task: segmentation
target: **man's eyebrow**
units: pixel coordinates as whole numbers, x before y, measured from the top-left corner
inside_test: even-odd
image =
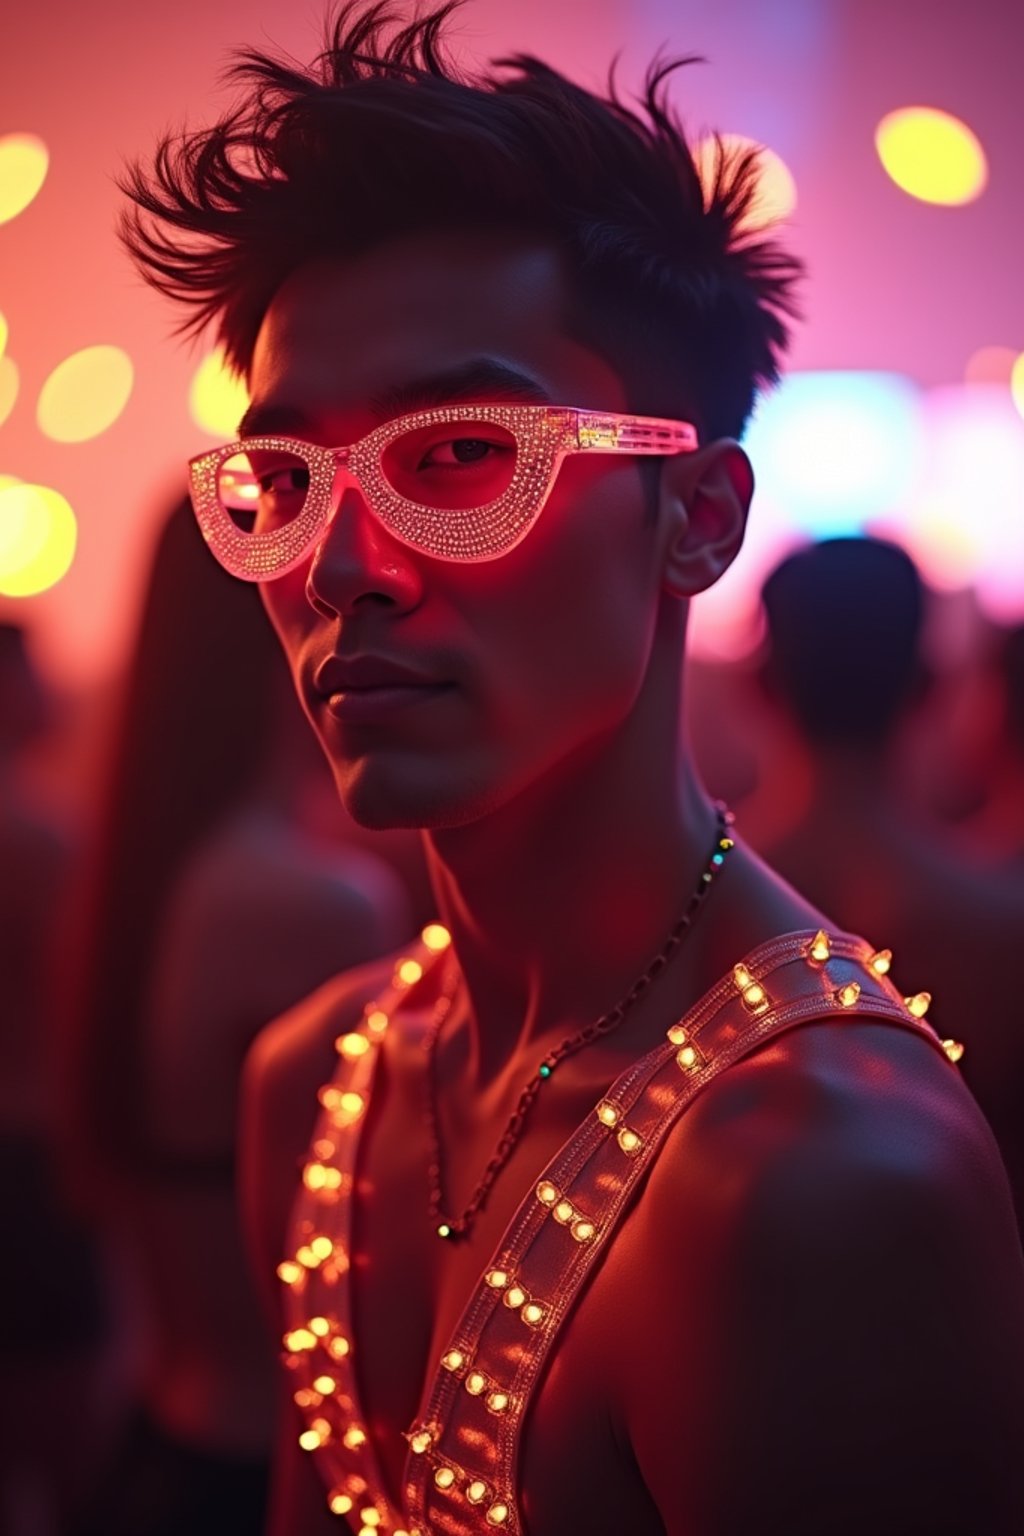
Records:
[[[467,401],[490,403],[497,400],[526,401],[539,404],[552,404],[551,395],[536,378],[508,363],[492,358],[474,358],[445,371],[392,385],[370,397],[369,404],[373,414],[383,421],[422,409]]]
[[[380,422],[430,407],[473,401],[489,403],[500,400],[548,404],[552,403],[550,392],[534,377],[506,362],[481,356],[447,370],[390,385],[369,397],[366,404],[373,417]],[[316,435],[316,426],[312,419],[295,407],[270,403],[250,405],[238,426],[238,438],[275,435]]]
[[[281,435],[285,436],[308,435],[312,430],[313,424],[309,417],[296,408],[285,405],[255,403],[247,409],[237,428],[238,438]]]

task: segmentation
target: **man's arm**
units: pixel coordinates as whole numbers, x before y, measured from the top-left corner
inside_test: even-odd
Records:
[[[876,1026],[856,1025],[842,1035],[806,1028],[781,1039],[710,1089],[677,1135],[652,1189],[663,1238],[655,1262],[664,1307],[648,1309],[649,1387],[632,1398],[629,1425],[638,1462],[672,1536],[1018,1536],[1024,1529],[1024,1271],[1006,1183],[990,1134],[969,1096],[931,1049],[909,1036],[892,1044]],[[684,1276],[673,1308],[669,1274]],[[680,1205],[670,1212],[674,1173]]]
[[[333,1072],[337,1057],[332,1044],[337,1034],[357,1021],[365,1003],[391,974],[392,961],[388,958],[335,979],[260,1033],[248,1054],[243,1075],[240,1109],[240,1192],[242,1219],[252,1269],[268,1318],[274,1355],[279,1353],[283,1324],[276,1267],[284,1253],[288,1220],[318,1108],[317,1091]],[[338,1536],[345,1525],[326,1508],[326,1493],[312,1458],[297,1446],[301,1426],[286,1375],[282,1368],[279,1422],[266,1536]]]

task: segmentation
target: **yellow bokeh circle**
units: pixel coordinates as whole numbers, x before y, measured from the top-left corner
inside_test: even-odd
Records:
[[[204,431],[225,441],[237,437],[238,424],[249,405],[249,394],[243,379],[227,367],[222,348],[218,347],[203,360],[194,374],[189,393],[189,408],[193,421]]]
[[[18,368],[12,359],[6,355],[0,355],[0,426],[4,423],[12,411],[17,399],[20,381]]]
[[[781,157],[774,151],[752,139],[736,134],[722,134],[720,139],[727,163],[736,156],[752,150],[757,152],[757,189],[748,215],[740,222],[739,229],[746,232],[767,227],[787,218],[794,212],[797,204],[797,190],[795,178]],[[713,183],[718,155],[716,140],[710,137],[699,140],[693,148],[693,157],[706,198]]]
[[[1024,418],[1024,353],[1021,353],[1016,359],[1012,367],[1010,375],[1010,387],[1013,400],[1018,412]]]
[[[906,107],[891,112],[882,119],[875,132],[875,144],[882,165],[894,183],[911,196],[923,201],[946,206],[959,206],[974,200],[985,187],[988,172],[985,154],[978,138],[963,121],[941,110],[927,107]]]
[[[108,429],[121,415],[133,390],[134,374],[131,358],[120,348],[110,345],[95,345],[83,349],[64,359],[50,374],[41,389],[37,406],[37,419],[41,432],[57,442],[75,443],[94,438]]]
[[[23,211],[36,197],[46,178],[49,162],[49,154],[44,141],[34,134],[21,132],[0,136],[0,223],[11,220]]]
[[[4,353],[6,349],[7,342],[9,338],[9,326],[5,315],[0,311],[0,356]]]
[[[73,560],[77,541],[77,526],[74,514],[67,500],[54,489],[38,485],[15,483],[0,489],[0,595],[17,598],[33,596],[52,587],[65,575]]]

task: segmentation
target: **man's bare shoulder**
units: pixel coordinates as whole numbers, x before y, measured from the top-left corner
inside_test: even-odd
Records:
[[[644,1264],[657,1296],[677,1303],[647,1310],[647,1356],[664,1383],[645,1400],[665,1402],[669,1380],[687,1368],[693,1396],[680,1410],[689,1431],[701,1436],[712,1466],[733,1457],[744,1473],[728,1493],[717,1490],[719,1530],[854,1533],[1000,1533],[1024,1527],[1024,1497],[1010,1444],[1024,1431],[1024,1270],[1006,1181],[991,1134],[953,1068],[924,1040],[890,1027],[853,1021],[800,1028],[769,1043],[708,1088],[673,1132],[639,1212]],[[664,1423],[637,1392],[630,1423],[646,1478],[680,1517]]]

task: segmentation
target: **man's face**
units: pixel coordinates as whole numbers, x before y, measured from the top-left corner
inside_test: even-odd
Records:
[[[349,812],[364,825],[439,828],[466,824],[573,770],[619,729],[637,699],[650,653],[661,587],[657,544],[635,460],[599,455],[567,459],[538,522],[522,543],[498,560],[473,564],[445,562],[403,545],[379,523],[351,484],[319,548],[303,567],[261,586],[262,597],[290,662],[304,708],[322,742]],[[293,275],[270,304],[257,344],[249,385],[260,431],[277,430],[331,447],[350,444],[395,411],[380,401],[415,383],[495,363],[524,375],[535,387],[512,390],[484,383],[451,396],[459,402],[507,400],[626,411],[621,382],[605,361],[565,334],[566,282],[556,252],[541,245],[462,233],[411,237],[346,261],[307,267]],[[355,677],[348,705],[337,694]]]

